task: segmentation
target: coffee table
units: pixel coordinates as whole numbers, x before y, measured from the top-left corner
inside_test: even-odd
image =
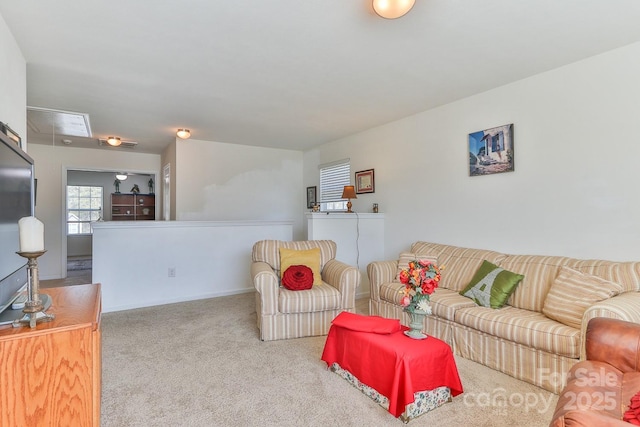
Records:
[[[388,411],[396,418],[400,417],[405,422],[412,418],[436,407],[453,397],[462,393],[463,389],[452,352],[449,345],[433,336],[419,341],[408,337],[403,333],[408,328],[401,326],[397,319],[387,319],[376,316],[365,316],[344,312],[334,319],[327,338],[321,359],[329,366],[370,396],[378,393],[388,400]],[[416,397],[429,400],[428,404],[421,404],[422,412],[413,410],[408,406],[416,402]],[[373,389],[373,394],[368,388]]]

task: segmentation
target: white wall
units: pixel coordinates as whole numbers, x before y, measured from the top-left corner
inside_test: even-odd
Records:
[[[549,254],[624,260],[640,260],[640,201],[638,186],[640,182],[640,144],[637,137],[640,112],[640,43],[625,47],[336,141],[306,152],[304,156],[304,185],[317,185],[317,164],[350,157],[353,171],[375,168],[375,193],[353,199],[354,211],[370,212],[372,202],[377,202],[386,219],[385,229],[386,255],[390,260],[416,240],[423,240],[524,254]],[[473,132],[514,122],[515,144],[515,172],[469,178],[467,134]]]
[[[130,172],[147,173],[159,176],[160,166],[160,156],[152,154],[77,148],[64,146],[54,146],[35,144],[29,144],[29,153],[35,160],[35,176],[38,180],[36,215],[45,225],[45,245],[47,252],[38,261],[40,276],[42,280],[66,277],[66,268],[65,192],[68,170],[124,170]],[[140,187],[143,192],[145,187]]]
[[[190,139],[176,142],[176,167],[172,172],[176,185],[176,220],[278,220],[293,221],[294,238],[304,238],[302,230],[303,214],[306,209],[306,199],[305,190],[302,185],[302,153],[297,151],[248,146]]]
[[[265,239],[292,240],[292,223],[283,221],[230,221],[218,222],[196,221],[145,221],[141,223],[116,221],[99,223],[94,226],[94,240],[93,281],[102,284],[103,311],[105,312],[255,291],[250,274],[252,245],[257,241]],[[172,278],[169,274],[169,268],[176,274]]]
[[[2,16],[0,16],[0,121],[8,125],[13,130],[19,134],[24,144],[27,135],[26,128],[26,61],[22,53]]]
[[[370,293],[370,286],[366,270],[369,263],[385,259],[384,236],[384,225],[385,221],[384,214],[364,213],[333,213],[329,214],[321,213],[306,213],[307,238],[311,240],[318,240],[325,239],[334,241],[337,246],[336,259],[345,263],[359,268],[361,276],[360,285],[356,291],[356,298],[368,297]]]

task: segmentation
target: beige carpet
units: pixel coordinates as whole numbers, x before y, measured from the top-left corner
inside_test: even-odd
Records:
[[[102,426],[402,426],[401,422],[337,375],[328,370],[320,358],[325,340],[324,336],[262,343],[257,337],[256,318],[253,293],[233,296],[113,313],[103,314],[103,369]],[[538,388],[464,359],[456,358],[465,392],[450,403],[410,421],[409,426],[547,426],[558,397]]]

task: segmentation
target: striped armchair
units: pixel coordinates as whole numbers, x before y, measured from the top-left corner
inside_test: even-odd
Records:
[[[253,244],[251,274],[256,291],[257,326],[260,332],[260,339],[264,341],[322,335],[327,334],[333,319],[342,311],[355,312],[355,293],[361,278],[357,268],[335,260],[336,250],[336,243],[330,240],[294,241],[263,240]],[[280,286],[280,255],[278,250],[282,248],[301,250],[320,248],[322,285],[315,285],[309,290],[292,291]]]

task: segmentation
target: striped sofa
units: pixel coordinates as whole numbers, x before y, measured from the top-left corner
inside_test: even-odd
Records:
[[[343,263],[335,259],[337,249],[335,242],[329,240],[295,241],[261,240],[253,245],[252,254],[251,276],[256,290],[256,301],[257,323],[260,334],[260,339],[265,341],[321,335],[327,335],[331,322],[341,311],[355,312],[355,294],[360,282],[360,273],[357,268]],[[314,285],[310,290],[292,291],[280,286],[280,255],[278,250],[282,248],[301,250],[320,248],[321,257],[320,266],[323,285]]]
[[[558,256],[510,255],[488,250],[473,249],[426,242],[415,242],[410,251],[418,257],[436,257],[439,265],[445,266],[439,288],[431,296],[432,314],[425,319],[424,332],[448,342],[456,354],[556,393],[564,386],[569,369],[585,356],[583,345],[588,321],[595,317],[607,317],[640,323],[640,262],[616,262],[601,260],[582,260]],[[615,296],[594,303],[587,308],[577,325],[571,326],[547,317],[543,312],[547,295],[563,266],[584,275],[593,276],[621,285],[621,292]],[[481,307],[459,293],[471,280],[484,259],[513,273],[523,274],[524,278],[503,308],[495,309]],[[371,289],[369,314],[400,319],[405,326],[410,321],[400,304],[402,285],[396,279],[398,261],[371,262],[367,268]],[[547,306],[560,313],[575,310],[575,305],[559,299],[547,302]],[[580,294],[580,283],[576,283],[576,293]],[[576,300],[574,295],[566,300]]]

